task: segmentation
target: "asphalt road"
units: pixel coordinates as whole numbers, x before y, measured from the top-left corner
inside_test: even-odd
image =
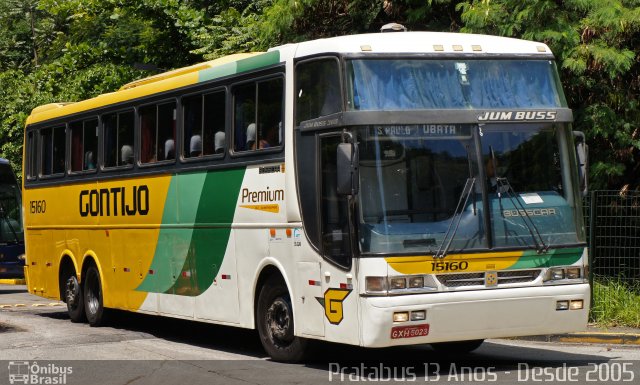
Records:
[[[445,356],[425,346],[379,349],[368,349],[332,344],[317,344],[313,361],[300,364],[283,364],[270,361],[263,351],[255,331],[121,312],[115,313],[110,326],[97,328],[70,322],[63,304],[29,295],[23,286],[0,285],[0,383],[49,383],[82,384],[310,384],[374,382],[397,383],[479,384],[484,383],[512,384],[557,383],[638,383],[640,379],[640,348],[632,346],[560,344],[511,340],[489,340],[473,353],[460,356]],[[26,379],[30,382],[17,382]]]

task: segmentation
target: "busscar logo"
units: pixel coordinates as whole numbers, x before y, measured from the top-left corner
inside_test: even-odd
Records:
[[[477,116],[477,120],[482,122],[489,121],[554,121],[557,116],[557,111],[486,111]]]
[[[325,310],[325,315],[331,324],[335,324],[336,325],[341,323],[343,319],[343,302],[352,290],[350,289],[341,289],[334,288],[325,290],[324,297],[315,297]]]

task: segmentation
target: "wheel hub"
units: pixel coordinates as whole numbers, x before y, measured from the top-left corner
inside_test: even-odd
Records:
[[[79,285],[75,277],[70,277],[66,283],[66,290],[65,295],[67,302],[71,307],[75,307],[77,305],[77,301],[79,297]]]
[[[283,341],[291,341],[293,337],[292,317],[291,317],[289,305],[281,298],[276,298],[267,311],[267,324],[271,335],[276,339]]]

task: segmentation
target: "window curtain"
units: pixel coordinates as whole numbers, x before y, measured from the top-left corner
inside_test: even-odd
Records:
[[[497,60],[453,61],[403,60],[352,60],[353,104],[355,110],[404,110],[421,109],[538,108],[561,107],[561,102],[554,80],[552,64],[548,61],[525,61]]]

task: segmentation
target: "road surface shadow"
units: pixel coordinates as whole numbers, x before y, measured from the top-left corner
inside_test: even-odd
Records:
[[[428,345],[422,345],[382,348],[368,348],[316,341],[310,341],[310,353],[304,364],[311,368],[330,370],[329,365],[351,366],[355,364],[380,365],[401,368],[409,366],[425,369],[422,375],[437,367],[443,370],[451,367],[451,364],[484,367],[491,367],[504,371],[517,370],[518,365],[526,365],[552,368],[566,366],[583,366],[608,362],[610,358],[602,355],[568,353],[556,350],[553,344],[542,344],[532,347],[530,343],[525,346],[510,345],[500,343],[496,340],[488,340],[474,352],[463,354],[447,354],[434,350]],[[268,358],[261,345],[257,331],[193,321],[121,311],[110,311],[107,327],[116,330],[141,333],[173,342],[258,358]],[[63,320],[69,318],[65,311],[38,313],[39,316]]]

